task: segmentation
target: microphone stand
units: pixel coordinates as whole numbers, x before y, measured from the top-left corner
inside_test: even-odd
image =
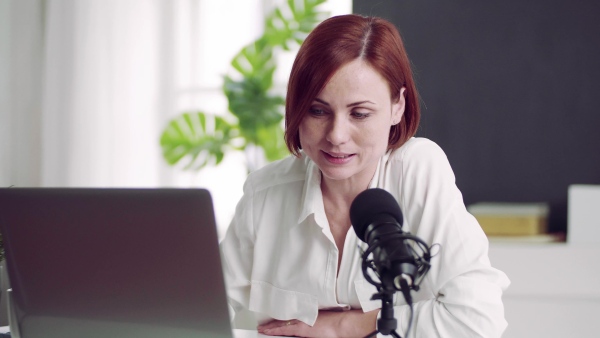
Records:
[[[396,331],[397,325],[397,321],[394,316],[393,297],[396,291],[401,291],[408,306],[410,306],[411,314],[406,335],[408,336],[410,328],[412,324],[412,301],[411,290],[419,291],[420,279],[426,274],[429,269],[431,256],[429,247],[423,241],[416,237],[409,234],[401,234],[403,238],[414,241],[424,252],[423,257],[419,255],[415,255],[415,262],[417,266],[417,277],[421,277],[415,282],[410,276],[410,285],[406,278],[403,277],[398,279],[399,289],[395,284],[392,276],[388,274],[379,274],[377,267],[373,261],[368,259],[369,255],[382,243],[379,241],[364,251],[359,247],[362,252],[362,268],[365,279],[373,285],[377,287],[378,292],[373,295],[371,300],[381,300],[382,304],[380,316],[377,322],[377,329],[364,338],[370,338],[374,337],[379,333],[386,335],[391,335],[395,338],[402,338]],[[369,276],[368,269],[372,269],[379,278],[380,282],[376,282]]]
[[[397,327],[397,321],[394,315],[393,300],[393,296],[396,290],[392,288],[391,290],[382,288],[379,292],[374,294],[371,299],[372,300],[380,299],[382,303],[380,317],[377,321],[377,329],[373,332],[366,336],[365,338],[370,338],[374,337],[379,333],[386,335],[391,335],[396,338],[403,338],[395,331]]]

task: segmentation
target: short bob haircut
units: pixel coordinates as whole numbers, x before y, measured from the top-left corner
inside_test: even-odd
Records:
[[[388,144],[388,150],[397,149],[415,134],[419,124],[420,114],[417,91],[414,82],[409,60],[399,33],[393,24],[381,18],[356,15],[343,15],[329,18],[318,25],[308,36],[300,48],[293,65],[289,79],[286,100],[285,123],[285,141],[290,152],[296,156],[300,156],[301,143],[299,136],[299,128],[313,101],[340,67],[358,58],[365,61],[385,78],[389,86],[392,103],[399,99],[401,89],[405,86],[405,109],[401,122],[391,127]]]

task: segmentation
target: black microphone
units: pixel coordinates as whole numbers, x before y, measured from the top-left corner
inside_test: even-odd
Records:
[[[409,288],[419,287],[414,284],[419,274],[419,264],[415,258],[414,251],[409,245],[407,236],[414,237],[402,231],[403,216],[400,208],[394,197],[388,192],[382,189],[375,188],[365,190],[356,197],[350,206],[350,218],[354,229],[359,239],[368,244],[370,253],[372,250],[374,267],[384,288],[402,290],[402,285]]]

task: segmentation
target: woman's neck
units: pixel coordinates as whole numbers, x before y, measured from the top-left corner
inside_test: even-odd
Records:
[[[342,180],[333,180],[322,175],[320,184],[323,198],[336,205],[343,205],[349,207],[356,196],[363,191],[367,189],[376,171],[376,166],[369,175],[362,175],[362,177],[357,177],[357,176]]]

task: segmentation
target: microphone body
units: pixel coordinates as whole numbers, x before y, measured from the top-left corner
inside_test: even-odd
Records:
[[[373,253],[373,260],[375,264],[376,270],[382,279],[381,282],[386,286],[394,286],[396,290],[401,290],[401,280],[404,279],[410,287],[413,283],[417,270],[416,263],[412,255],[408,243],[397,235],[403,233],[401,226],[394,218],[386,214],[382,214],[375,218],[372,223],[368,225],[365,231],[365,242],[371,247],[375,246]]]
[[[350,209],[350,217],[357,236],[368,245],[373,254],[374,267],[384,288],[402,290],[402,284],[412,287],[418,273],[417,263],[402,230],[403,217],[399,206],[394,197],[385,190],[376,188],[366,190],[358,195],[353,202]]]

